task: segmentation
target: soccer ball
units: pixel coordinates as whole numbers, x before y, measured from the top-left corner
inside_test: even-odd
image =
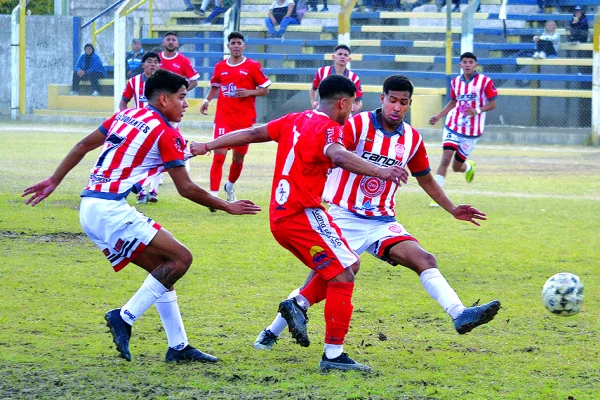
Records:
[[[543,286],[542,295],[543,305],[552,313],[561,316],[571,316],[578,313],[584,300],[584,287],[578,276],[571,273],[559,273],[549,278]]]

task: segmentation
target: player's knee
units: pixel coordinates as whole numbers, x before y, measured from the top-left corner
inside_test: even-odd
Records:
[[[226,158],[225,154],[217,153],[215,153],[213,159],[213,164],[221,166],[224,164]]]
[[[189,268],[191,265],[193,261],[193,256],[191,252],[186,248],[184,248],[184,249],[180,251],[180,255],[179,253],[176,260],[177,267],[181,273],[181,275],[185,274],[185,273]]]

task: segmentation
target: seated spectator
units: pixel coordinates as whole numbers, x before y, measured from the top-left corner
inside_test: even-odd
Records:
[[[82,80],[88,80],[91,82],[92,90],[92,96],[100,96],[100,90],[99,79],[106,75],[105,69],[99,57],[95,52],[95,50],[91,43],[84,46],[84,53],[79,58],[75,66],[75,70],[73,74],[72,88],[71,95],[78,95],[80,82]]]
[[[205,16],[205,14],[210,4],[210,0],[203,0],[201,5],[200,8],[196,7],[195,6],[193,11],[200,16]],[[215,5],[215,9],[222,8],[223,8],[221,5],[220,0],[214,0]],[[226,10],[230,7],[226,7],[225,10]]]
[[[126,55],[126,73],[127,79],[139,74],[143,71],[142,64],[142,59],[144,55],[144,51],[142,47],[141,41],[138,39],[134,39],[132,42],[132,48],[133,50]]]
[[[206,20],[202,22],[203,25],[210,24],[221,14],[223,14],[231,7],[232,3],[231,1],[227,0],[223,2],[223,5],[220,5],[219,0],[215,0],[215,6],[212,11],[210,15],[206,18]]]
[[[268,12],[268,16],[265,20],[265,24],[269,32],[272,37],[282,37],[287,27],[287,26],[300,24],[296,10],[296,5],[293,0],[275,0],[270,7]],[[279,25],[279,29],[277,31],[274,27]]]
[[[313,12],[317,12],[318,11],[317,8],[318,0],[309,0],[308,3],[310,7],[309,11]],[[327,3],[327,0],[322,0],[323,2],[323,6],[321,10],[319,11],[324,12],[330,11],[328,9]]]
[[[548,57],[557,57],[559,48],[560,38],[560,34],[556,30],[556,25],[554,21],[550,20],[545,23],[545,29],[542,35],[533,37],[534,42],[536,42],[536,51],[533,55],[533,58],[537,58],[544,59]]]
[[[587,42],[588,38],[588,23],[586,15],[583,11],[581,6],[576,6],[574,12],[573,17],[571,22],[570,20],[567,30],[569,33],[568,39],[568,43],[572,44],[579,43],[583,43]]]
[[[460,12],[460,0],[452,0],[453,5],[452,12]],[[436,8],[438,12],[440,12],[442,7],[446,5],[446,0],[436,0]]]

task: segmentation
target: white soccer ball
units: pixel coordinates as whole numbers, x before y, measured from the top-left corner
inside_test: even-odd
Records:
[[[579,312],[584,300],[584,286],[578,276],[571,273],[559,273],[549,278],[543,286],[542,295],[543,305],[552,313],[561,316],[572,316]]]

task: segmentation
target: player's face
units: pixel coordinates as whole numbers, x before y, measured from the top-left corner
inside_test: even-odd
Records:
[[[184,85],[176,93],[170,94],[161,94],[161,96],[165,96],[161,102],[163,106],[163,110],[161,111],[167,120],[171,122],[180,122],[188,106],[186,99],[187,91]]]
[[[160,63],[157,59],[153,57],[149,57],[143,64],[143,66],[144,72],[146,76],[149,76],[160,68]]]
[[[382,112],[382,118],[385,131],[393,131],[399,126],[410,107],[412,100],[408,91],[390,91],[386,94],[381,94]]]
[[[346,66],[351,60],[350,54],[347,50],[343,49],[339,49],[333,54],[333,58],[334,64],[335,64],[339,66]]]
[[[466,75],[472,75],[475,71],[476,68],[478,64],[477,63],[474,59],[468,58],[463,58],[459,65]]]
[[[242,39],[236,38],[234,38],[229,41],[228,46],[231,56],[236,57],[241,57],[245,48],[245,44]]]
[[[165,49],[170,52],[176,51],[179,46],[178,45],[178,39],[176,36],[172,35],[168,35],[163,39],[163,43],[162,44]]]

